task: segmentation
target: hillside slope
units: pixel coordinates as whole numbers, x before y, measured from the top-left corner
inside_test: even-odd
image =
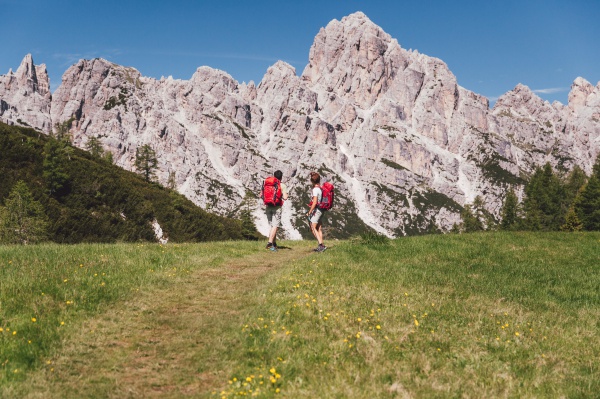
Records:
[[[41,202],[50,221],[50,240],[63,243],[132,241],[157,241],[157,236],[153,224],[155,220],[161,228],[165,237],[171,242],[243,239],[241,221],[211,214],[198,207],[182,195],[156,184],[145,182],[141,177],[74,147],[69,156],[60,166],[61,171],[67,175],[65,186],[51,195],[48,188],[48,181],[44,177],[44,145],[54,139],[31,129],[0,124],[0,206],[18,180],[25,181],[37,200]]]

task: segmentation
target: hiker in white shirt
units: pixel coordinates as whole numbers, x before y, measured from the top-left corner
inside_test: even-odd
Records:
[[[317,240],[319,245],[313,250],[316,252],[322,252],[328,248],[323,244],[322,221],[324,210],[319,209],[318,205],[322,199],[322,191],[320,185],[320,175],[316,172],[311,172],[310,179],[312,186],[312,199],[310,205],[310,209],[307,214],[309,220],[311,231]]]

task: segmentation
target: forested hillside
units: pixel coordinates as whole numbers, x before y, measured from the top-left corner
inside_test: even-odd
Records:
[[[183,196],[156,183],[148,182],[141,176],[124,170],[112,164],[109,159],[71,146],[67,138],[53,138],[32,129],[10,126],[0,123],[0,211],[0,223],[3,227],[3,242],[15,242],[15,228],[6,227],[10,212],[7,203],[15,207],[24,197],[23,191],[31,194],[31,200],[40,208],[38,214],[33,216],[43,227],[40,237],[60,243],[133,241],[157,241],[155,230],[156,222],[162,227],[163,236],[171,242],[220,240],[254,238],[257,234],[252,224],[207,213]]]

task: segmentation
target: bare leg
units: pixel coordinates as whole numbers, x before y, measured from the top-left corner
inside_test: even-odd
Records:
[[[275,242],[277,230],[277,227],[272,227],[269,236],[269,241],[267,242],[273,243]]]
[[[320,222],[318,223],[311,223],[311,230],[313,233],[318,242],[318,244],[322,245],[323,243],[322,232],[321,228],[321,224]]]

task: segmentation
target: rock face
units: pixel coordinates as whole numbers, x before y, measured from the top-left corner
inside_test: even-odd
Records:
[[[3,119],[20,120],[48,133],[51,124],[72,119],[73,144],[84,147],[90,136],[100,137],[105,148],[113,153],[116,164],[133,170],[136,148],[148,143],[157,153],[159,161],[158,180],[165,184],[174,173],[177,190],[208,210],[225,215],[235,215],[241,206],[252,206],[260,232],[268,230],[257,199],[244,200],[248,192],[258,195],[262,179],[280,168],[291,190],[291,199],[284,207],[284,230],[291,239],[307,233],[302,216],[308,199],[308,173],[316,169],[336,185],[338,199],[329,224],[331,233],[344,236],[368,227],[392,237],[435,229],[447,231],[458,221],[461,208],[480,194],[491,213],[498,215],[507,187],[521,188],[525,178],[534,168],[547,162],[564,171],[577,164],[589,173],[600,148],[600,85],[595,87],[580,77],[573,83],[568,106],[544,102],[523,84],[501,97],[490,111],[488,99],[460,87],[443,61],[404,48],[360,12],[330,23],[318,33],[310,50],[309,62],[300,77],[291,66],[281,61],[269,68],[259,86],[240,84],[225,72],[206,67],[199,68],[189,81],[145,78],[135,69],[116,65],[102,59],[82,60],[67,70],[51,101],[44,66],[34,68],[30,57],[26,57],[16,74],[0,76],[0,95]]]
[[[49,78],[44,64],[35,67],[31,55],[27,55],[15,73],[11,71],[6,75],[0,75],[0,121],[10,124],[18,124],[32,127],[47,133],[51,130],[50,116],[51,98]]]

